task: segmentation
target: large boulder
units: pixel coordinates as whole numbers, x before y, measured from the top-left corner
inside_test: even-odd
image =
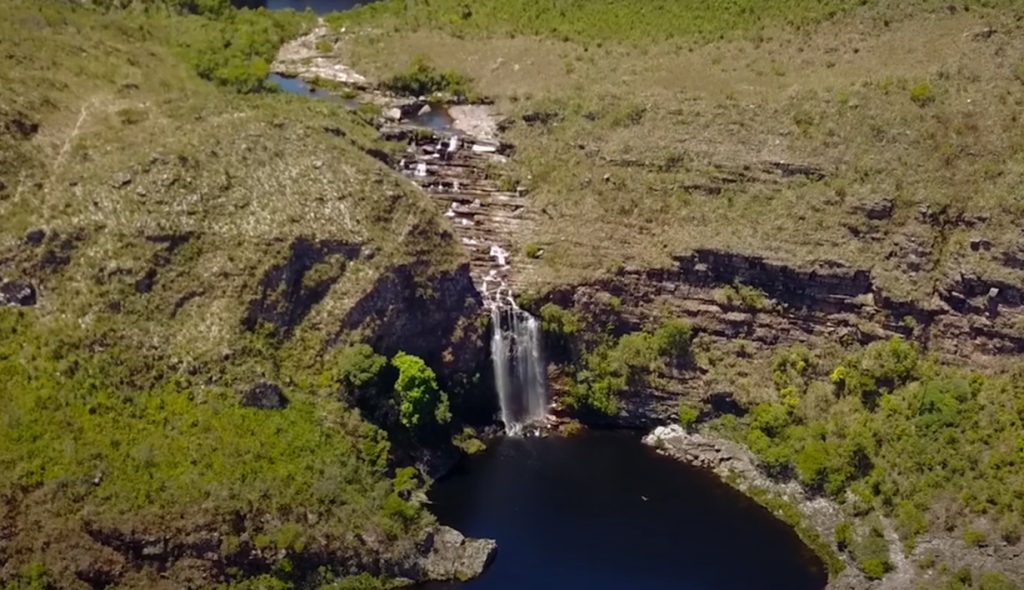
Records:
[[[423,555],[420,564],[423,579],[442,581],[455,580],[465,581],[480,575],[491,561],[496,553],[497,544],[494,540],[467,538],[458,531],[449,527],[440,526],[429,532],[421,542],[421,551]]]
[[[31,283],[24,281],[6,281],[0,283],[0,306],[32,306],[36,304],[37,300],[37,295],[35,287]]]
[[[283,394],[279,386],[275,384],[266,382],[259,382],[251,387],[242,395],[241,404],[247,407],[271,410],[285,408],[288,404],[288,400]]]

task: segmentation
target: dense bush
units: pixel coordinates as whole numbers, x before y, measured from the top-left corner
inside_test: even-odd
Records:
[[[395,94],[415,97],[442,94],[468,100],[473,96],[471,79],[457,72],[438,70],[422,56],[417,56],[405,71],[398,73],[382,83],[384,87]]]
[[[689,324],[677,319],[668,319],[651,331],[629,333],[617,338],[608,337],[594,348],[584,352],[576,359],[574,380],[567,401],[571,407],[591,410],[608,415],[615,415],[619,410],[618,399],[621,394],[632,388],[646,387],[655,374],[688,358],[692,332]],[[542,310],[542,326],[550,326],[554,330],[565,330],[565,310],[546,306]],[[559,321],[544,321],[544,309],[548,309],[550,319]]]
[[[399,415],[401,423],[411,430],[423,430],[433,425],[442,425],[450,422],[451,417],[447,395],[439,388],[435,374],[420,358],[400,352],[392,360],[392,365],[400,372],[394,389],[399,401]]]
[[[818,363],[803,349],[780,352],[772,366],[778,400],[756,406],[738,424],[742,425],[740,435],[771,472],[796,476],[806,487],[842,500],[851,492],[860,505],[879,510],[891,517],[905,542],[937,525],[966,532],[978,518],[993,524],[1004,523],[1007,536],[1014,540],[1024,500],[1010,491],[1024,486],[1024,465],[1019,461],[1020,441],[1024,439],[1021,411],[1024,406],[1024,380],[1020,374],[987,379],[920,359],[915,346],[897,338],[876,342],[842,360],[830,375],[831,392],[820,385],[825,376],[813,372]],[[884,570],[885,561],[861,547],[862,566],[874,574]],[[736,432],[734,419],[723,433]],[[814,399],[821,394],[828,400]]]
[[[859,538],[850,546],[850,550],[860,570],[864,572],[867,577],[874,580],[879,580],[892,569],[890,550],[889,546],[883,534],[879,528],[872,526],[864,535]]]
[[[289,11],[241,10],[216,11],[211,9],[202,11],[204,15],[192,15],[177,17],[175,25],[176,35],[174,41],[187,63],[203,78],[243,93],[270,91],[274,88],[267,81],[269,65],[273,60],[279,47],[288,39],[298,36],[311,22],[311,15]]]
[[[677,413],[679,424],[685,428],[690,428],[696,423],[700,415],[700,413],[698,409],[684,402],[680,402]]]

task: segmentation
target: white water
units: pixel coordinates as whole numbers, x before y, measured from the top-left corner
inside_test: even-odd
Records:
[[[516,304],[509,289],[497,271],[491,271],[490,275],[484,282],[484,295],[492,316],[491,352],[495,384],[498,393],[502,419],[507,434],[521,434],[526,426],[544,421],[547,411],[546,372],[541,343],[541,334],[539,322]],[[507,266],[507,253],[498,246],[492,246],[491,255],[503,269]]]

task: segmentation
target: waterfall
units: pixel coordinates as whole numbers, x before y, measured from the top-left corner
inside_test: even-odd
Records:
[[[547,414],[546,372],[541,345],[541,334],[539,321],[527,312],[519,308],[505,282],[495,270],[484,280],[484,295],[491,312],[492,320],[491,352],[495,384],[498,393],[502,420],[508,434],[521,434],[525,426],[543,421]],[[504,268],[507,254],[495,245],[490,253]]]

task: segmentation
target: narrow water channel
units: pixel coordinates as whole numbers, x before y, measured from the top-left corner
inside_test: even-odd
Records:
[[[654,589],[697,590],[821,590],[827,582],[823,565],[784,523],[710,474],[656,454],[632,435],[621,433],[594,433],[574,438],[510,438],[497,442],[486,454],[469,459],[454,473],[434,485],[431,508],[441,521],[471,536],[495,538],[499,547],[496,560],[481,578],[462,584],[432,584],[423,590],[505,590],[571,588],[594,590]]]

